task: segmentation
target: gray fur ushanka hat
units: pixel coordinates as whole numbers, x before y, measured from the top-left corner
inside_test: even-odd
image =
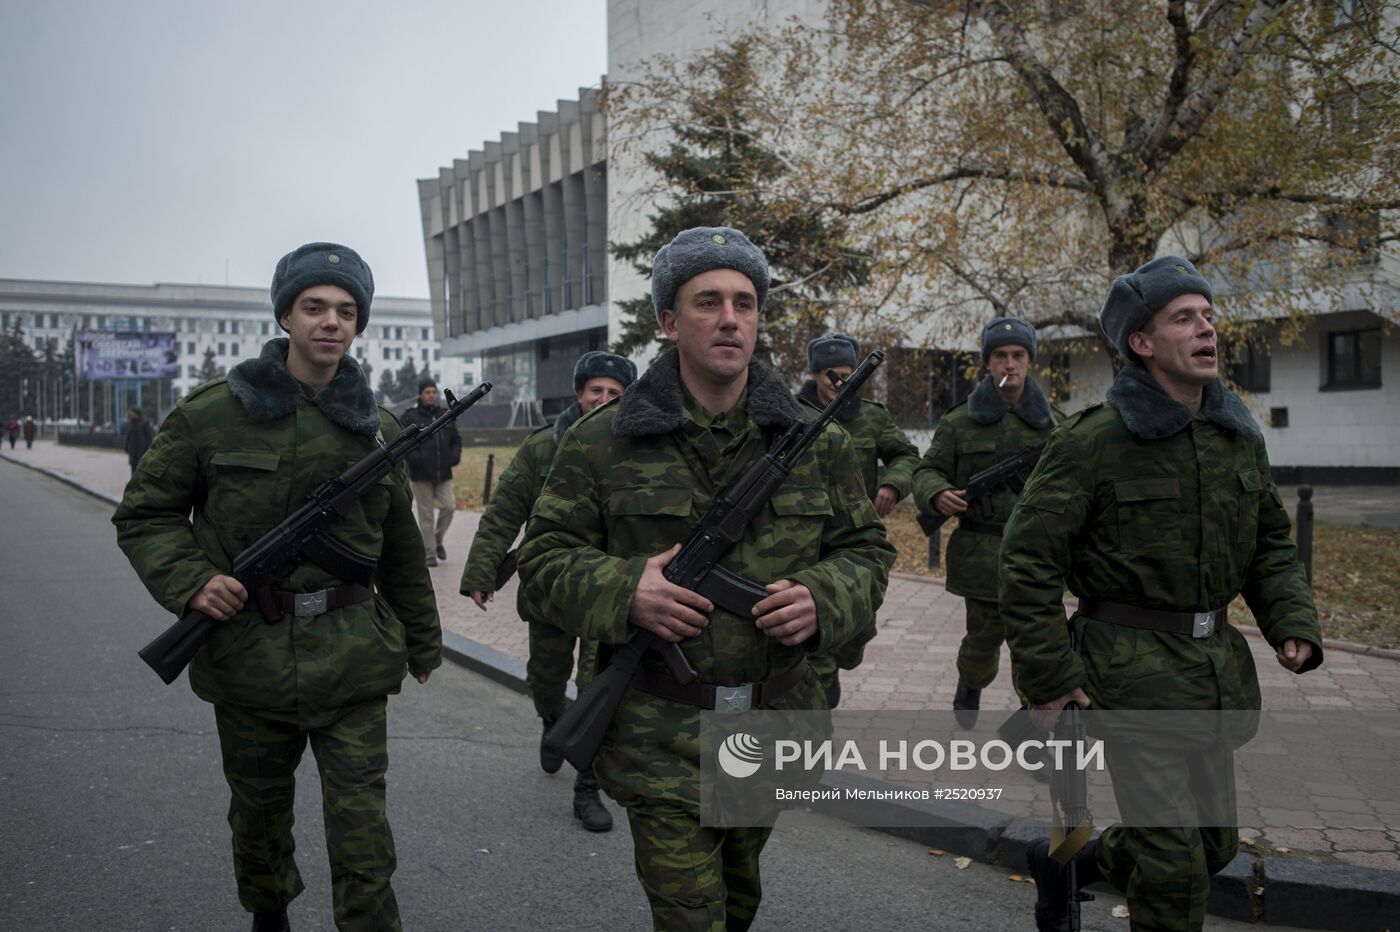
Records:
[[[1038,339],[1035,329],[1029,322],[1017,317],[997,317],[984,326],[980,337],[982,362],[987,363],[993,350],[1005,345],[1018,345],[1027,349],[1031,361],[1036,360]]]
[[[856,339],[845,334],[833,333],[813,339],[806,346],[806,356],[809,371],[820,373],[831,367],[846,365],[854,367],[858,365],[860,345]]]
[[[356,333],[362,333],[367,325],[374,288],[374,281],[369,267],[354,250],[342,245],[328,242],[317,242],[303,245],[282,257],[277,264],[271,286],[271,295],[275,319],[279,323],[297,296],[303,291],[316,285],[329,284],[344,288],[355,300],[357,306]]]
[[[573,376],[574,388],[576,392],[581,390],[589,379],[603,377],[612,379],[620,383],[625,390],[637,377],[637,366],[630,360],[622,356],[604,351],[591,351],[582,355],[576,363]]]
[[[764,254],[742,233],[730,227],[696,227],[681,232],[672,241],[658,251],[653,261],[652,282],[652,301],[658,326],[661,321],[661,312],[665,309],[675,310],[676,295],[680,287],[691,278],[713,269],[731,269],[747,276],[754,285],[759,308],[763,308],[770,282],[769,270]]]
[[[1187,259],[1169,255],[1150,260],[1132,273],[1115,277],[1099,315],[1101,328],[1110,341],[1127,360],[1138,359],[1128,345],[1128,336],[1144,328],[1155,312],[1182,294],[1200,294],[1213,304],[1213,291],[1210,285]]]

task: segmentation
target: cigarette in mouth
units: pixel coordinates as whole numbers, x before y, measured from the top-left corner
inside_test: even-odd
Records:
[[[1009,374],[1004,376],[998,384],[998,388],[1002,388],[1005,384],[1008,378],[1009,378]]]

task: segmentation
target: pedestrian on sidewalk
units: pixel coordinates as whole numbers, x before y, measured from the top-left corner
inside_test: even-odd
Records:
[[[653,259],[652,298],[658,324],[671,344],[616,404],[597,409],[563,436],[520,549],[521,616],[547,619],[585,640],[613,650],[640,628],[680,647],[699,679],[683,684],[649,651],[610,724],[594,763],[602,786],[627,810],[638,877],[650,902],[654,929],[749,929],[762,897],[759,860],[772,829],[763,827],[717,829],[700,824],[700,711],[714,708],[719,685],[761,697],[755,708],[816,711],[826,707],[823,685],[808,663],[810,655],[834,651],[855,636],[882,602],[894,553],[865,491],[848,433],[833,424],[791,466],[792,472],[754,525],[744,529],[725,562],[771,583],[751,616],[733,614],[666,580],[662,572],[729,480],[743,475],[786,430],[808,418],[780,375],[752,360],[770,277],[764,255],[741,232],[730,228],[692,228],[681,233]]]
[[[503,474],[480,521],[462,575],[460,591],[484,611],[487,601],[494,601],[494,591],[509,549],[527,520],[541,492],[557,446],[569,428],[581,417],[617,398],[636,380],[636,365],[624,357],[603,351],[591,351],[578,358],[572,375],[577,399],[552,424],[535,432],[526,439]],[[549,623],[547,617],[521,614],[529,624],[528,687],[546,733],[565,709],[567,683],[574,670],[575,636]],[[575,777],[573,812],[588,831],[609,831],[614,822],[598,796],[598,784],[592,768],[584,768]],[[564,760],[540,743],[540,764],[546,773],[556,773]],[[585,685],[591,674],[591,652],[580,648],[578,684]]]
[[[1005,634],[997,603],[998,557],[1003,529],[1018,495],[1010,487],[995,490],[988,505],[974,508],[964,496],[971,476],[1044,440],[1064,414],[1048,400],[1029,370],[1037,355],[1038,335],[1029,322],[1015,317],[997,317],[984,326],[980,336],[981,356],[986,372],[966,400],[945,412],[914,476],[914,501],[926,515],[958,516],[958,524],[947,545],[947,590],[965,600],[966,628],[956,659],[958,682],[952,705],[960,726],[970,729],[977,722],[981,693],[996,678]]]
[[[1014,679],[1043,728],[1070,702],[1100,710],[1259,711],[1260,683],[1247,641],[1227,620],[1227,605],[1242,594],[1283,668],[1300,674],[1322,663],[1321,634],[1310,589],[1290,534],[1290,520],[1272,480],[1261,430],[1242,401],[1220,381],[1212,287],[1186,259],[1165,255],[1115,279],[1099,315],[1103,332],[1126,361],[1105,399],[1068,418],[1053,435],[1006,528],[1001,551],[1000,606],[1014,663]],[[1103,879],[1126,894],[1133,930],[1200,930],[1203,925],[1211,878],[1238,854],[1233,749],[1228,740],[1183,745],[1154,733],[1150,744],[1107,740],[1106,761],[1123,821],[1077,851],[1065,846],[1057,854],[1074,862],[1079,886]],[[1028,863],[1037,885],[1036,924],[1041,931],[1069,928],[1069,872],[1041,840],[1028,850]],[[1066,584],[1080,597],[1078,611],[1066,626],[1063,597]],[[1288,809],[1288,799],[1269,802]]]
[[[26,448],[31,450],[37,431],[37,426],[32,416],[26,416],[23,425],[23,437],[26,443]]]
[[[232,798],[229,811],[239,901],[253,915],[253,932],[288,931],[287,906],[304,888],[293,855],[294,773],[309,741],[319,769],[337,930],[401,930],[391,879],[397,859],[386,813],[387,696],[399,692],[406,671],[423,684],[442,660],[439,619],[405,473],[398,469],[351,504],[330,531],[341,545],[377,562],[373,588],[349,583],[318,563],[304,562],[268,588],[252,594],[229,573],[230,559],[286,517],[318,486],[402,431],[392,413],[377,406],[364,372],[347,351],[368,322],[374,283],[369,268],[353,250],[330,242],[304,245],[280,259],[270,288],[275,319],[285,333],[221,378],[202,384],[177,404],[141,461],[114,516],[120,545],[152,594],[172,614],[198,610],[220,622],[188,668],[195,694],[213,704],[223,763]]]
[[[9,441],[10,447],[13,451],[15,447],[20,428],[20,421],[15,417],[11,417],[6,424],[6,434]]]
[[[134,474],[139,462],[149,448],[154,438],[154,429],[149,420],[145,419],[141,408],[134,406],[130,409],[126,435],[124,439],[124,444],[128,457],[131,473]]]
[[[444,543],[447,532],[455,514],[456,505],[452,485],[452,470],[461,460],[461,436],[455,426],[435,433],[431,441],[410,454],[407,461],[427,563],[431,567],[446,559]],[[418,384],[419,394],[417,403],[405,411],[402,420],[404,424],[425,427],[439,416],[446,413],[446,407],[438,404],[439,390],[434,378],[424,377]]]
[[[835,419],[851,436],[867,494],[873,503],[879,517],[884,518],[912,488],[913,473],[920,461],[917,448],[896,424],[883,404],[862,398],[855,398],[838,413]],[[825,373],[833,370],[840,379],[848,378],[860,361],[860,345],[856,338],[835,332],[810,341],[805,348],[809,377],[798,392],[798,399],[818,413],[833,401],[839,389]],[[826,685],[828,707],[835,710],[841,697],[839,671],[855,669],[862,661],[865,645],[876,636],[876,619],[872,616],[857,637],[832,656],[812,661]]]

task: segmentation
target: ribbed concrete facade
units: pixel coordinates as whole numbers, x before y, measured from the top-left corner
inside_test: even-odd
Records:
[[[543,401],[550,409],[572,400],[571,370],[579,353],[605,345],[607,320],[607,187],[604,124],[595,90],[583,89],[577,101],[559,101],[555,112],[539,112],[535,122],[528,123],[441,169],[437,178],[418,181],[434,324],[445,354],[482,357],[483,377],[499,384],[489,401]]]

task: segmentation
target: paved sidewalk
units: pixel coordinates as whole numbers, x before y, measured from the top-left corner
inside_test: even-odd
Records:
[[[878,619],[879,636],[866,649],[864,665],[842,674],[842,710],[948,710],[956,684],[954,662],[963,627],[962,600],[946,592],[941,581],[900,574],[892,579]],[[1400,707],[1400,663],[1388,656],[1371,656],[1331,648],[1324,667],[1300,677],[1280,668],[1271,650],[1254,629],[1242,628],[1248,635],[1260,676],[1265,709],[1394,710]],[[458,511],[445,543],[449,559],[431,571],[444,628],[522,660],[527,656],[527,630],[514,611],[518,582],[514,577],[484,612],[457,592],[461,570],[480,516],[479,512]],[[1400,871],[1400,833],[1351,829],[1295,829],[1269,824],[1268,810],[1241,809],[1245,835],[1262,835],[1266,842],[1324,860]],[[53,472],[107,496],[119,498],[129,471],[123,453],[61,446],[40,440],[32,450],[4,448],[0,459],[10,459]],[[982,696],[984,710],[1009,710],[1017,706],[1010,684],[1009,662],[1004,659],[998,677]],[[1308,803],[1296,800],[1289,803],[1296,815]]]

